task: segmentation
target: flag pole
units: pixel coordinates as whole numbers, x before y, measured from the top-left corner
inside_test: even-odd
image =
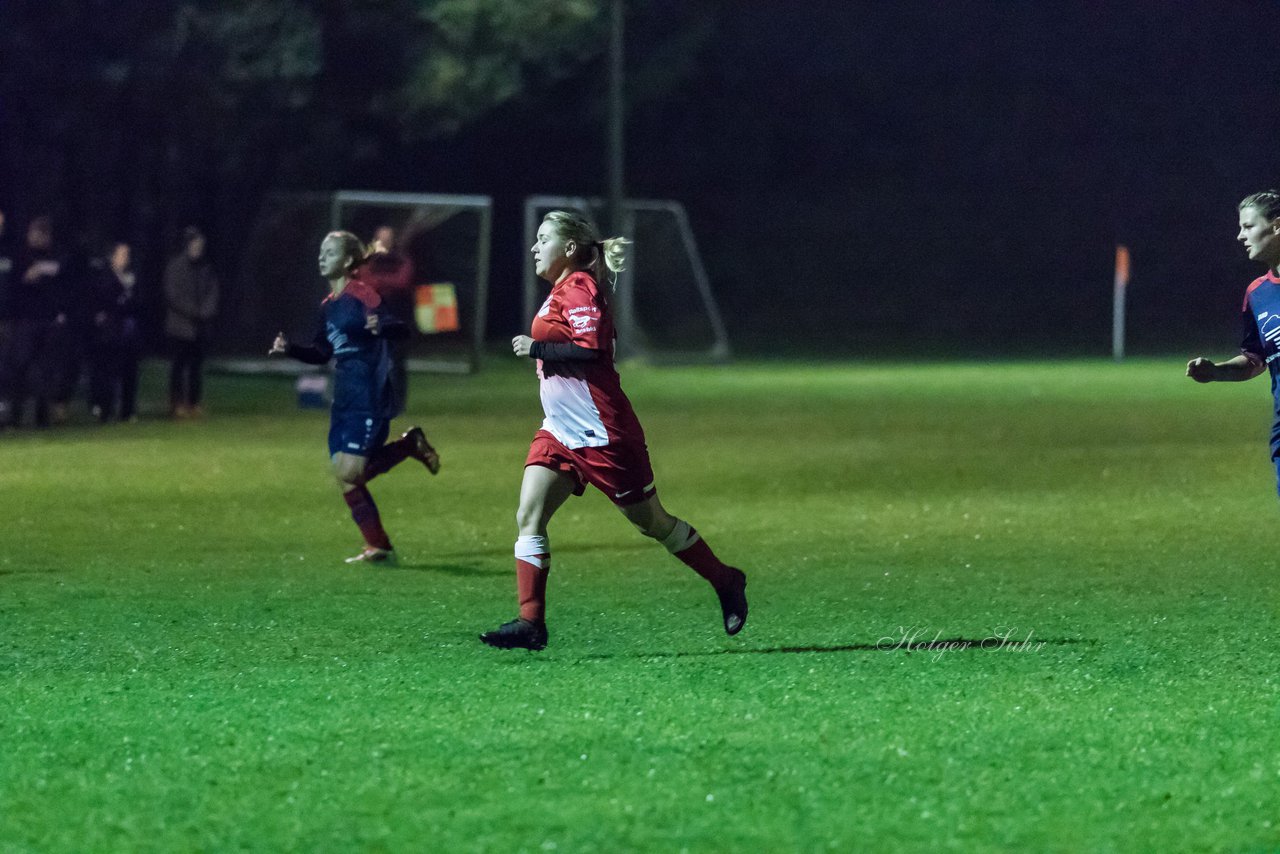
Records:
[[[1113,295],[1113,326],[1112,343],[1113,357],[1115,361],[1122,361],[1124,357],[1125,341],[1125,296],[1130,274],[1130,254],[1127,246],[1118,244],[1115,251],[1115,265]]]

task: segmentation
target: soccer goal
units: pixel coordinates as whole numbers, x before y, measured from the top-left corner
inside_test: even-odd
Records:
[[[493,200],[489,196],[355,191],[339,191],[333,195],[330,210],[330,227],[351,231],[368,243],[382,227],[389,227],[396,235],[396,249],[408,263],[414,331],[409,342],[409,370],[468,372],[477,369],[483,349],[487,311]]]
[[[731,351],[725,327],[683,206],[672,200],[627,199],[623,207],[624,223],[613,231],[634,241],[629,248],[627,270],[618,276],[613,299],[620,355],[656,361],[716,361],[728,359]],[[608,202],[598,198],[540,195],[526,198],[524,209],[525,246],[532,246],[543,216],[550,210],[563,209],[578,211],[594,223],[601,223]],[[523,300],[526,318],[532,318],[545,298],[548,286],[537,278],[531,265],[527,267]]]
[[[238,372],[296,373],[312,370],[292,360],[264,358],[273,336],[280,330],[296,341],[313,335],[326,288],[317,271],[318,244],[326,232],[336,229],[350,230],[368,244],[380,227],[390,227],[395,234],[397,251],[407,260],[404,312],[414,328],[408,344],[407,365],[410,370],[464,373],[478,368],[485,333],[493,202],[486,196],[344,191],[333,193],[274,193],[266,198],[244,242],[240,275],[227,292],[224,309],[230,321],[216,343],[221,358],[212,367]]]

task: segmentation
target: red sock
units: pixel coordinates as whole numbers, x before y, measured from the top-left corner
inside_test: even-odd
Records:
[[[545,620],[545,604],[547,580],[549,572],[549,556],[542,556],[541,567],[521,559],[516,559],[517,590],[519,605],[519,616],[524,619],[537,622]]]
[[[720,561],[696,530],[682,520],[677,520],[677,525],[663,543],[672,554],[713,585],[717,591],[736,581],[737,577],[727,565]]]
[[[359,528],[368,546],[389,550],[393,548],[388,536],[382,526],[378,509],[366,487],[362,485],[342,494],[350,509],[352,517]]]
[[[389,442],[374,450],[369,456],[363,473],[366,482],[393,468],[409,456],[413,446],[409,439],[403,437],[394,441]]]
[[[693,546],[675,554],[676,557],[713,585],[718,591],[736,579],[730,568],[719,560],[704,540],[699,539]]]
[[[545,604],[547,580],[550,566],[550,552],[548,538],[544,535],[524,535],[517,538],[514,551],[516,562],[517,592],[519,607],[519,616],[524,619],[534,621],[543,621],[545,617]]]

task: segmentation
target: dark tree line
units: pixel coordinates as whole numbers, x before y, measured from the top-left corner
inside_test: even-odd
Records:
[[[921,333],[918,306],[927,306],[926,343],[948,353],[955,342],[1010,343],[1033,352],[1044,344],[1106,341],[1110,263],[1115,242],[1129,242],[1134,253],[1133,325],[1158,343],[1202,330],[1205,305],[1227,318],[1205,338],[1228,338],[1231,305],[1250,270],[1230,241],[1235,200],[1280,181],[1274,134],[1280,80],[1266,50],[1280,35],[1271,0],[1129,4],[982,2],[631,0],[627,3],[628,191],[685,202],[733,333],[854,351],[884,343],[909,349]],[[604,190],[604,0],[6,0],[0,4],[0,205],[18,217],[50,211],[70,230],[131,238],[153,258],[190,219],[208,226],[223,265],[235,264],[234,238],[270,190],[384,189],[486,193],[500,197],[494,283],[516,279],[519,198],[530,192],[595,193]],[[788,299],[800,282],[807,299]]]
[[[3,159],[0,203],[19,212],[52,211],[67,228],[105,236],[176,232],[187,220],[204,220],[212,226],[245,221],[261,193],[282,186],[324,189],[354,172],[392,168],[415,145],[449,136],[529,88],[573,73],[582,63],[594,61],[601,25],[596,4],[587,0],[545,0],[517,3],[451,0],[200,2],[169,0],[18,0],[0,5],[0,135]]]

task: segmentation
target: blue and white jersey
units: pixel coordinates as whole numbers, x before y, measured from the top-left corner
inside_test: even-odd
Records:
[[[310,346],[289,345],[288,354],[307,363],[321,364],[334,359],[334,395],[332,409],[334,414],[355,414],[388,420],[398,415],[398,396],[393,393],[390,371],[391,363],[387,339],[402,336],[408,328],[387,313],[379,296],[360,279],[352,279],[341,294],[327,296],[322,305],[322,324]],[[375,335],[366,328],[369,314],[378,314],[381,334]]]
[[[1270,269],[1265,276],[1260,277],[1250,284],[1246,292],[1242,308],[1242,330],[1241,353],[1257,364],[1265,364],[1269,370],[1277,423],[1280,426],[1280,351],[1280,278]]]
[[[1275,373],[1275,362],[1280,352],[1280,280],[1272,270],[1252,282],[1247,288],[1242,309],[1242,331],[1241,352],[1252,361],[1274,367],[1271,372]]]

